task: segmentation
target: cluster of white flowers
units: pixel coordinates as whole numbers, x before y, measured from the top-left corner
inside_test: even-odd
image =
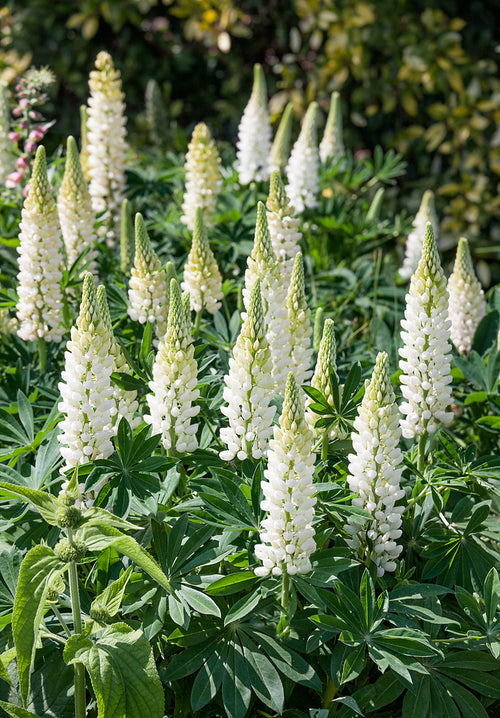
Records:
[[[324,323],[315,370],[311,382],[311,386],[321,392],[327,399],[329,404],[334,408],[329,378],[329,368],[331,365],[336,375],[336,345],[334,329],[334,323],[332,319],[327,318]],[[322,435],[323,429],[315,429],[315,424],[320,416],[308,407],[314,401],[307,396],[305,418],[307,423],[312,432],[315,439]],[[335,438],[336,434],[335,427],[330,432],[330,438]]]
[[[289,367],[294,374],[298,385],[305,384],[310,378],[312,374],[311,366],[313,350],[312,345],[312,329],[310,315],[310,310],[307,305],[305,290],[303,260],[301,252],[295,256],[293,271],[287,297],[288,314],[290,325],[290,343],[291,347]]]
[[[48,180],[45,151],[42,145],[37,149],[28,195],[23,206],[19,238],[20,244],[17,250],[19,254],[18,292],[19,300],[17,307],[18,335],[25,340],[60,341],[65,331],[61,326],[62,318],[63,299],[61,285],[63,261],[63,247],[56,205]]]
[[[258,280],[253,284],[247,315],[229,361],[230,371],[224,378],[225,385],[223,395],[226,405],[221,406],[221,411],[229,420],[229,426],[220,430],[220,437],[228,448],[220,453],[221,459],[230,460],[236,456],[241,460],[248,458],[258,459],[266,455],[269,438],[272,432],[272,423],[276,409],[270,402],[274,395],[273,388],[274,382],[271,372],[271,355],[266,337],[260,285]]]
[[[58,193],[57,206],[69,268],[84,251],[93,246],[96,238],[94,232],[95,214],[92,208],[90,195],[87,183],[82,172],[77,145],[73,137],[69,137],[67,141],[67,156],[63,179]],[[87,255],[86,260],[90,261],[95,259],[96,253],[95,249],[91,249]]]
[[[319,179],[320,173],[320,161],[317,137],[317,118],[318,106],[317,102],[311,102],[305,115],[299,136],[293,147],[286,169],[288,183],[286,190],[292,204],[297,212],[301,213],[307,208],[314,208],[318,206]]]
[[[240,184],[248,184],[253,181],[259,181],[266,180],[269,176],[269,155],[271,144],[272,129],[267,104],[267,93],[264,73],[261,65],[257,64],[254,67],[254,77],[252,93],[241,119],[238,130],[237,151],[237,167]]]
[[[212,215],[215,209],[217,198],[221,188],[222,180],[220,169],[220,158],[214,141],[206,124],[200,122],[194,129],[188,148],[185,165],[186,179],[186,187],[182,207],[183,215],[180,220],[192,231],[195,227],[195,215],[198,207],[202,212],[204,221],[207,227],[212,225]]]
[[[339,93],[335,91],[331,94],[330,106],[322,140],[319,146],[319,152],[322,164],[325,164],[330,158],[334,163],[345,157],[345,149],[343,141],[343,133],[340,97]]]
[[[431,224],[427,223],[422,254],[416,271],[412,277],[406,300],[405,318],[401,321],[403,346],[399,351],[402,374],[400,378],[402,394],[405,400],[400,409],[405,418],[401,420],[401,427],[404,438],[410,438],[435,431],[439,422],[446,424],[452,420],[454,414],[448,410],[452,402],[450,363],[451,359],[450,324],[448,317],[448,292]]]
[[[137,212],[135,220],[135,255],[134,266],[132,267],[128,293],[130,304],[129,315],[134,321],[138,321],[142,324],[147,322],[156,323],[156,335],[161,339],[165,333],[167,326],[167,299],[166,272],[162,267],[159,259],[153,249],[141,215]]]
[[[388,368],[388,357],[384,351],[378,354],[371,380],[366,386],[366,390],[355,421],[352,437],[354,453],[349,455],[349,474],[347,478],[351,491],[360,495],[352,501],[353,505],[370,513],[374,517],[366,522],[355,517],[350,518],[345,529],[351,537],[346,541],[352,548],[357,549],[363,558],[370,557],[377,567],[377,576],[396,570],[396,560],[403,548],[396,542],[402,533],[401,529],[403,506],[395,506],[396,502],[404,496],[404,492],[400,487],[402,468],[402,453],[398,446],[401,434],[399,426],[399,416]]]
[[[283,113],[270,150],[269,159],[269,169],[271,173],[278,171],[280,172],[285,170],[289,156],[290,150],[292,131],[293,107],[293,103],[289,102]]]
[[[268,454],[268,467],[264,470],[265,481],[261,483],[264,496],[261,507],[268,514],[263,521],[260,536],[261,543],[255,546],[255,554],[263,565],[255,569],[256,575],[265,576],[271,573],[277,577],[285,573],[289,575],[308,573],[311,569],[310,555],[316,550],[313,523],[316,500],[313,479],[315,456],[312,450],[312,435],[305,422],[302,401],[293,374],[287,377],[284,405],[279,423],[274,429],[274,437],[270,442]]]
[[[146,397],[150,413],[143,419],[152,426],[153,434],[161,434],[163,447],[171,453],[190,453],[196,450],[198,444],[196,436],[197,424],[192,424],[192,419],[199,413],[200,407],[194,404],[200,395],[197,387],[197,363],[195,359],[190,327],[177,281],[172,278],[170,289],[170,304],[167,333],[159,344],[158,352],[153,367],[153,379],[149,384],[151,391]]]
[[[408,236],[405,251],[405,255],[403,265],[399,271],[400,276],[405,279],[409,279],[416,270],[421,256],[427,223],[431,223],[436,241],[438,240],[439,225],[435,208],[434,193],[428,189],[423,195],[419,209],[413,221],[413,229]]]
[[[12,152],[13,145],[8,136],[10,125],[10,113],[7,95],[7,87],[4,82],[0,82],[0,184],[4,185],[8,174],[13,170],[14,162],[14,156]]]
[[[303,234],[299,231],[300,219],[294,216],[294,210],[289,200],[279,171],[273,171],[270,180],[270,190],[266,205],[268,225],[274,252],[280,265],[284,285],[289,286],[293,269],[294,258],[300,249],[300,240]]]
[[[190,308],[198,313],[205,308],[210,314],[215,314],[221,306],[222,292],[222,278],[216,261],[209,244],[201,209],[197,207],[195,212],[194,227],[191,249],[184,267],[184,280],[181,285],[182,289],[188,292],[190,297]]]
[[[110,245],[114,243],[119,234],[120,213],[125,184],[126,123],[124,99],[121,84],[120,72],[115,69],[110,55],[102,50],[97,56],[94,70],[90,73],[89,82],[90,96],[88,102],[87,141],[88,171],[90,178],[90,193],[94,211],[99,214],[102,222],[102,231]]]
[[[461,238],[459,242],[453,271],[448,280],[449,304],[449,318],[451,322],[451,340],[461,354],[466,354],[470,352],[475,332],[481,320],[486,315],[486,303],[481,285],[475,275],[467,239]]]

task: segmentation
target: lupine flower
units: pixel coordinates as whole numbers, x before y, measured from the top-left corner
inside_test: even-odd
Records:
[[[191,309],[197,312],[202,311],[204,307],[210,314],[215,314],[221,305],[222,293],[222,279],[214,256],[209,244],[201,209],[197,208],[195,215],[195,222],[192,240],[192,245],[184,269],[184,280],[181,285],[182,289],[189,292]]]
[[[161,434],[163,447],[169,452],[182,453],[192,453],[198,446],[196,435],[197,425],[192,423],[192,419],[199,413],[200,407],[194,404],[200,395],[197,387],[197,363],[194,357],[194,348],[185,310],[182,303],[180,289],[176,280],[172,279],[170,289],[170,308],[168,318],[168,329],[163,339],[159,344],[158,352],[153,367],[153,379],[149,384],[151,391],[146,397],[150,413],[143,419],[152,426],[153,434]]]
[[[221,411],[229,420],[229,427],[220,429],[220,437],[228,448],[220,453],[221,458],[228,461],[236,456],[241,460],[248,458],[258,459],[266,455],[269,438],[272,432],[272,422],[277,407],[269,405],[274,395],[273,386],[271,355],[265,333],[265,328],[259,279],[252,289],[247,315],[233,350],[233,356],[229,359],[230,372],[224,378],[225,385],[223,395],[226,405],[221,406]]]
[[[336,374],[336,344],[334,330],[334,323],[332,319],[328,318],[324,324],[316,365],[313,377],[311,381],[311,386],[321,392],[327,399],[329,404],[334,407],[329,378],[329,366],[331,365]],[[315,439],[322,435],[323,430],[314,428],[316,421],[320,418],[318,414],[308,408],[313,401],[307,396],[306,403],[305,419],[312,432]],[[334,438],[337,434],[334,428],[330,433],[330,438]]]
[[[87,248],[92,247],[87,255],[86,259],[90,261],[96,258],[96,252],[93,246],[96,238],[94,232],[95,217],[87,184],[82,171],[77,146],[73,137],[69,137],[67,141],[67,156],[63,179],[58,193],[57,206],[69,268]]]
[[[448,280],[449,304],[449,318],[451,322],[451,340],[461,354],[466,354],[470,352],[475,332],[481,320],[486,315],[486,305],[483,291],[479,282],[475,275],[467,239],[461,238],[459,242],[453,271]]]
[[[90,177],[90,192],[93,208],[102,221],[101,233],[105,236],[109,243],[113,244],[119,232],[121,206],[125,184],[126,121],[124,99],[121,84],[120,72],[115,69],[110,55],[106,52],[100,52],[96,58],[95,69],[90,74],[89,82],[90,96],[88,102],[87,136],[88,170]]]
[[[368,554],[377,567],[377,576],[396,570],[396,561],[403,548],[395,542],[401,535],[401,516],[405,506],[394,506],[405,494],[400,487],[403,455],[398,446],[401,434],[399,426],[399,415],[388,369],[388,355],[382,351],[378,356],[371,380],[368,384],[354,424],[352,438],[354,453],[349,455],[349,474],[347,478],[350,490],[360,495],[352,501],[353,505],[370,513],[373,519],[365,521],[353,516],[345,527],[350,536],[346,543],[359,552],[361,558],[366,559]]]
[[[156,323],[156,332],[158,337],[162,338],[166,330],[167,319],[166,306],[166,274],[159,259],[153,249],[142,216],[137,212],[135,219],[135,256],[134,265],[131,270],[128,294],[130,303],[129,315],[134,321],[138,321],[142,324],[147,322]]]
[[[59,426],[61,432],[58,437],[61,447],[60,451],[65,461],[62,471],[93,461],[106,458],[113,452],[112,438],[115,432],[113,425],[113,418],[116,413],[116,404],[110,379],[114,364],[114,358],[110,351],[111,335],[105,326],[99,311],[93,275],[87,272],[84,281],[82,299],[78,318],[71,330],[71,338],[68,342],[65,354],[65,368],[61,375],[62,380],[58,386],[62,399],[58,407],[65,417]],[[92,497],[86,497],[89,506],[92,502]],[[83,494],[83,484],[79,490]]]
[[[289,102],[283,113],[274,139],[271,148],[269,158],[269,169],[272,174],[275,171],[284,171],[286,167],[290,152],[293,114],[293,103]]]
[[[238,128],[237,155],[237,166],[240,184],[248,184],[253,181],[259,181],[266,180],[269,176],[269,155],[271,144],[272,129],[267,104],[267,93],[264,73],[260,64],[255,64],[254,69],[254,77],[252,93],[249,101],[245,109]]]
[[[130,374],[130,369],[124,354],[114,335],[109,309],[106,292],[104,285],[99,285],[97,289],[97,301],[100,314],[103,322],[110,335],[110,346],[109,350],[114,358],[113,372]],[[113,384],[112,388],[117,410],[113,420],[113,425],[118,425],[123,416],[134,430],[141,422],[141,418],[135,416],[138,408],[137,392],[125,390]]]
[[[300,220],[294,216],[294,210],[288,199],[282,179],[278,171],[274,171],[271,176],[269,196],[266,205],[269,230],[274,251],[281,268],[284,284],[288,286],[292,276],[294,258],[300,249],[300,241],[302,234],[299,229]]]
[[[312,435],[305,422],[302,401],[294,376],[290,373],[287,379],[284,404],[279,423],[274,429],[274,437],[270,442],[268,454],[268,467],[264,470],[265,481],[261,483],[264,496],[261,507],[268,514],[263,521],[260,536],[261,543],[255,546],[255,554],[263,565],[255,569],[255,573],[260,576],[305,573],[311,571],[310,555],[316,550],[313,523],[316,500],[313,479],[315,456],[312,450]]]
[[[431,223],[436,242],[438,238],[439,229],[437,216],[435,208],[434,193],[428,189],[424,194],[418,211],[413,221],[413,229],[408,236],[407,240],[403,265],[399,271],[400,276],[405,279],[409,279],[416,270],[422,253],[422,250],[427,222]]]
[[[200,122],[194,129],[186,157],[185,169],[186,175],[186,187],[182,207],[183,215],[180,220],[192,231],[195,227],[197,207],[201,210],[206,227],[213,225],[212,215],[215,209],[217,198],[221,188],[222,180],[220,169],[220,158],[214,141],[206,124]]]
[[[88,157],[88,129],[87,125],[88,121],[88,113],[86,105],[80,105],[80,125],[81,139],[80,162],[85,179],[89,184],[90,180]]]
[[[446,424],[451,422],[454,413],[447,411],[452,402],[450,363],[451,359],[450,324],[448,317],[448,295],[445,276],[442,270],[431,223],[427,223],[422,254],[416,271],[412,277],[406,300],[405,318],[401,321],[403,347],[398,351],[402,358],[399,363],[402,373],[400,378],[402,394],[405,400],[399,409],[406,418],[401,420],[401,427],[404,438],[410,438],[435,431],[439,422]]]
[[[12,150],[11,140],[9,136],[10,116],[10,112],[7,97],[7,88],[3,81],[0,85],[0,183],[5,184],[7,176],[12,169],[14,158]]]
[[[61,327],[63,300],[61,286],[63,258],[63,247],[56,205],[48,182],[45,150],[42,145],[37,151],[31,179],[29,193],[24,203],[19,236],[20,244],[17,250],[19,254],[18,293],[17,317],[19,322],[18,335],[25,340],[60,341],[65,330]]]
[[[151,78],[146,85],[145,98],[145,104],[146,116],[150,139],[153,145],[160,149],[165,146],[167,137],[168,120],[162,96],[161,90],[157,81]]]
[[[299,386],[307,382],[312,375],[311,364],[313,350],[311,345],[312,331],[310,316],[310,311],[307,305],[305,291],[304,274],[302,254],[298,253],[295,258],[293,271],[287,297],[287,303],[291,337],[290,342],[291,348],[289,368],[294,373],[296,381]]]
[[[286,172],[289,184],[285,187],[287,194],[296,211],[301,214],[306,208],[314,208],[318,206],[319,177],[320,163],[317,138],[317,116],[318,106],[317,102],[312,102],[309,106],[303,122],[300,134],[293,148],[287,165]]]
[[[128,199],[124,198],[122,202],[120,226],[120,267],[123,273],[128,274],[134,264],[135,252],[135,242],[134,229],[128,205]]]
[[[343,141],[342,115],[341,113],[340,96],[338,92],[333,92],[331,96],[329,111],[322,139],[319,146],[319,152],[322,164],[325,164],[330,159],[335,163],[345,157],[345,149]]]

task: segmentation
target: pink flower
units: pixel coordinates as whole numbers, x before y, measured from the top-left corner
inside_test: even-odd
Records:
[[[35,129],[30,132],[29,137],[30,140],[39,141],[43,139],[44,133],[39,130],[40,129]]]
[[[21,138],[21,134],[18,132],[9,132],[8,135],[8,139],[13,142],[18,142]]]
[[[32,141],[33,140],[28,140],[26,143],[25,148],[28,153],[30,153],[34,152],[37,146],[36,142]]]
[[[22,108],[20,107],[15,107],[12,112],[12,114],[16,117],[21,116],[22,114]]]
[[[13,188],[17,186],[21,182],[23,178],[23,173],[19,171],[11,172],[7,177],[5,184],[7,188]]]
[[[26,130],[28,126],[28,122],[25,120],[23,120],[18,123],[18,125],[19,129],[24,130]]]
[[[24,109],[25,108],[27,107],[29,103],[27,98],[21,98],[19,101],[19,107]]]
[[[16,169],[19,171],[23,171],[28,167],[28,163],[26,158],[27,157],[23,156],[17,159],[16,164]]]

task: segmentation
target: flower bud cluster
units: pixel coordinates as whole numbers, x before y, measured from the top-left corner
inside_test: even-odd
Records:
[[[403,265],[399,271],[400,276],[405,279],[409,279],[416,270],[421,256],[426,228],[427,222],[431,223],[436,243],[439,236],[439,229],[438,220],[435,208],[434,192],[427,190],[423,195],[419,209],[413,221],[413,229],[408,236],[405,251],[405,255]]]
[[[277,131],[270,150],[269,159],[269,169],[271,174],[276,171],[280,172],[285,170],[289,156],[290,150],[293,113],[293,103],[289,102],[286,107],[281,118]]]
[[[206,124],[200,122],[194,129],[186,157],[185,169],[186,175],[186,187],[182,207],[183,215],[180,220],[192,231],[195,227],[195,218],[197,207],[201,210],[206,227],[213,225],[212,216],[215,209],[217,199],[222,183],[220,168],[221,161],[214,141]]]
[[[346,153],[343,141],[343,133],[340,97],[339,93],[335,91],[331,94],[330,106],[322,140],[319,146],[319,152],[322,164],[325,164],[329,160],[335,163],[344,158]]]
[[[287,194],[296,211],[301,214],[306,208],[314,208],[318,206],[320,162],[317,137],[317,116],[318,106],[317,102],[312,102],[309,106],[305,116],[299,136],[293,147],[287,166],[286,171],[288,182],[286,189]]]
[[[255,64],[254,69],[254,79],[251,97],[245,109],[238,128],[237,155],[237,166],[240,184],[248,184],[253,181],[259,181],[266,180],[269,176],[269,155],[271,144],[272,129],[267,104],[267,93],[264,73],[260,64]]]
[[[307,305],[305,290],[303,260],[302,255],[299,251],[295,258],[292,276],[287,296],[287,303],[290,332],[290,350],[289,369],[294,373],[296,381],[299,386],[306,383],[312,375],[311,365],[313,352],[312,345],[312,330],[310,314],[310,310]]]
[[[451,322],[451,340],[461,354],[466,354],[470,352],[475,332],[481,320],[486,315],[486,304],[482,287],[475,275],[468,244],[467,239],[461,238],[459,242],[453,271],[448,280],[449,304],[449,318]]]
[[[274,252],[280,265],[284,285],[288,287],[292,275],[294,259],[300,248],[300,240],[303,234],[299,231],[300,219],[294,216],[294,210],[288,199],[282,179],[278,171],[274,171],[271,176],[269,196],[266,204],[268,225]]]
[[[313,377],[311,381],[311,386],[321,392],[327,399],[333,410],[334,406],[329,378],[329,368],[331,365],[336,375],[336,344],[334,330],[334,321],[329,318],[325,320],[319,348],[319,352]],[[314,401],[307,396],[306,403],[305,419],[312,432],[315,439],[321,436],[323,429],[315,429],[315,423],[319,420],[320,416],[308,407]],[[330,439],[334,438],[338,435],[334,427],[330,432]]]
[[[201,311],[205,308],[210,314],[215,314],[221,306],[222,292],[222,280],[218,266],[209,244],[203,218],[202,210],[198,207],[195,211],[194,228],[191,248],[184,269],[184,280],[181,285],[182,289],[189,292],[191,309],[197,312]]]

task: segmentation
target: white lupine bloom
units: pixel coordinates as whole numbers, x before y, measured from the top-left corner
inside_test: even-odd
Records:
[[[318,206],[318,199],[320,172],[320,161],[317,138],[317,116],[318,106],[317,102],[312,102],[309,106],[305,116],[299,136],[293,147],[286,169],[288,183],[286,190],[288,196],[297,213],[301,213],[307,208],[314,208]]]
[[[312,330],[310,314],[305,295],[304,271],[302,254],[298,253],[295,258],[293,271],[287,297],[287,304],[291,338],[290,341],[291,349],[289,365],[295,376],[296,381],[299,386],[308,382],[312,374],[311,366],[313,353],[312,344]]]
[[[69,268],[87,247],[93,247],[96,237],[94,232],[95,216],[92,206],[88,186],[82,171],[77,146],[73,137],[69,137],[67,141],[67,156],[63,179],[58,193],[57,206]],[[86,258],[87,262],[96,258],[96,249],[91,249]]]
[[[466,354],[470,352],[475,332],[481,320],[486,315],[486,303],[481,285],[475,275],[467,239],[461,238],[459,242],[453,271],[448,280],[449,304],[449,318],[451,322],[451,339],[460,353]]]
[[[261,543],[255,546],[255,554],[263,565],[254,570],[258,576],[290,574],[303,574],[311,571],[310,555],[316,550],[313,523],[316,500],[313,479],[315,456],[312,450],[312,435],[304,419],[304,411],[298,387],[291,372],[287,378],[284,404],[279,424],[274,427],[274,437],[270,442],[268,454],[268,467],[264,470],[265,481],[261,483],[264,497],[260,507],[268,513],[263,521],[260,536]]]
[[[288,160],[290,152],[293,112],[293,103],[289,102],[283,113],[274,139],[271,148],[269,158],[269,170],[271,174],[275,171],[281,172],[285,170]]]
[[[0,309],[0,334],[13,334],[17,333],[17,319],[13,317],[10,317],[8,308],[3,308],[5,309]]]
[[[189,230],[193,231],[195,227],[195,217],[197,208],[201,209],[206,227],[213,226],[212,214],[215,210],[218,195],[221,189],[222,179],[220,168],[221,161],[214,141],[206,124],[200,122],[194,129],[188,148],[185,165],[186,179],[186,189],[183,200],[182,208],[183,214],[181,221],[186,224]]]
[[[424,194],[418,211],[413,221],[413,229],[408,236],[406,244],[404,261],[402,266],[399,271],[400,276],[405,279],[409,279],[416,270],[421,257],[427,223],[431,222],[436,242],[438,241],[439,235],[439,227],[438,220],[435,208],[434,193],[428,189]]]
[[[135,220],[135,256],[134,265],[131,270],[131,276],[129,284],[128,296],[131,305],[128,311],[129,315],[134,321],[139,321],[142,325],[147,322],[156,323],[156,333],[159,338],[163,338],[167,325],[167,299],[166,272],[162,267],[159,259],[153,249],[141,215],[137,212]]]
[[[110,352],[114,358],[113,372],[130,374],[130,369],[124,354],[114,335],[112,325],[106,293],[104,285],[99,285],[97,292],[97,301],[99,310],[104,324],[110,335]],[[126,420],[134,430],[141,422],[141,418],[136,415],[138,409],[137,392],[125,390],[116,385],[112,385],[113,393],[117,408],[117,412],[113,420],[113,425],[118,425],[123,416]]]
[[[197,387],[197,363],[195,359],[190,327],[182,300],[179,286],[176,280],[172,278],[170,290],[170,306],[167,331],[163,339],[159,344],[158,352],[153,367],[153,380],[148,383],[151,391],[146,397],[150,413],[143,418],[152,428],[153,434],[161,434],[163,447],[169,452],[183,454],[195,451],[198,446],[196,432],[198,425],[192,423],[192,419],[199,413],[200,407],[194,404],[200,395]]]
[[[274,395],[273,386],[271,355],[265,333],[265,328],[259,279],[253,286],[247,315],[233,350],[233,355],[229,361],[230,371],[224,378],[225,385],[223,395],[226,405],[221,406],[221,411],[229,420],[229,426],[220,430],[220,437],[228,448],[220,453],[221,458],[229,461],[236,456],[241,460],[248,458],[259,459],[266,455],[269,438],[272,432],[272,423],[276,409],[270,402]]]
[[[65,417],[59,425],[61,432],[58,437],[61,444],[60,450],[65,462],[62,471],[93,461],[106,458],[114,451],[111,439],[115,432],[113,424],[117,409],[110,378],[114,365],[114,357],[110,352],[111,336],[105,325],[99,312],[93,276],[87,272],[84,281],[82,299],[78,318],[71,330],[71,338],[68,342],[65,354],[65,368],[61,375],[62,380],[58,386],[62,399],[58,407]],[[85,497],[88,505],[92,503],[92,497]],[[98,493],[99,487],[92,493]]]
[[[332,366],[336,375],[336,345],[333,320],[329,318],[325,320],[319,348],[319,352],[313,377],[311,381],[311,386],[321,392],[327,399],[329,404],[334,407],[329,378],[329,367]],[[308,407],[314,401],[310,398],[306,396],[306,405],[305,418],[308,425],[312,432],[315,439],[323,435],[324,429],[315,429],[315,424],[321,416]],[[330,438],[334,438],[338,435],[334,427],[330,432]]]
[[[65,331],[60,325],[62,321],[63,296],[61,286],[63,259],[63,247],[56,205],[47,177],[46,157],[44,147],[40,146],[37,151],[29,187],[29,192],[22,209],[19,238],[20,244],[17,250],[19,254],[18,293],[19,299],[17,307],[18,329],[17,333],[24,340],[60,341]]]
[[[269,176],[269,155],[271,144],[272,129],[267,104],[267,93],[264,73],[260,64],[255,64],[254,69],[254,78],[251,96],[242,116],[238,129],[237,152],[237,168],[240,184],[248,184],[253,181],[259,181],[266,180]]]
[[[284,274],[273,250],[264,203],[259,202],[257,208],[257,217],[253,250],[247,261],[247,268],[245,274],[245,285],[243,289],[244,306],[248,309],[251,292],[256,282],[260,281],[264,312],[266,337],[270,348],[272,360],[272,373],[277,391],[282,395],[288,373],[290,369],[290,327],[286,302],[287,296],[287,285]]]
[[[300,248],[300,240],[303,234],[299,231],[300,219],[294,216],[294,210],[288,199],[282,179],[278,171],[274,171],[271,176],[269,196],[266,204],[268,225],[274,252],[281,268],[282,278],[283,283],[288,287],[292,275],[294,259]]]
[[[400,378],[402,394],[405,400],[399,410],[406,417],[400,421],[403,437],[410,438],[435,431],[439,422],[446,424],[451,422],[454,414],[448,410],[452,402],[450,363],[451,359],[450,324],[448,317],[448,292],[431,224],[427,223],[422,254],[417,270],[412,277],[406,300],[405,318],[401,322],[402,329],[401,336],[403,344],[399,351],[401,358],[399,365],[403,373]]]
[[[181,285],[182,289],[189,292],[191,309],[197,312],[202,311],[204,307],[210,314],[215,314],[221,306],[222,292],[222,278],[216,261],[209,244],[201,209],[197,208],[195,214],[195,218],[191,249],[184,267],[184,280]]]
[[[10,112],[7,97],[7,87],[4,82],[0,82],[0,184],[4,185],[8,174],[13,171],[15,163],[15,157],[12,151],[13,147],[12,143],[8,137],[10,126]]]
[[[340,100],[340,96],[338,92],[333,92],[331,96],[329,111],[322,139],[319,146],[319,152],[321,161],[324,165],[330,158],[334,163],[345,157],[345,149],[343,141],[343,135],[342,118]]]
[[[396,561],[403,548],[396,542],[401,535],[401,515],[406,507],[394,504],[406,494],[400,487],[403,455],[398,446],[400,439],[399,416],[388,368],[388,358],[386,352],[380,352],[371,379],[367,387],[355,421],[352,437],[354,453],[349,455],[349,474],[347,478],[350,490],[360,495],[352,501],[353,505],[370,513],[373,519],[365,521],[353,516],[344,528],[350,535],[347,544],[357,550],[363,561],[368,557],[377,565],[377,576],[396,570]],[[368,544],[368,539],[371,545],[371,552]]]
[[[95,64],[95,69],[90,73],[89,82],[90,96],[88,102],[87,137],[88,172],[90,177],[90,192],[93,208],[103,223],[100,231],[110,244],[114,244],[119,233],[121,205],[125,186],[126,123],[124,99],[119,71],[115,69],[110,55],[103,51],[98,54]]]

